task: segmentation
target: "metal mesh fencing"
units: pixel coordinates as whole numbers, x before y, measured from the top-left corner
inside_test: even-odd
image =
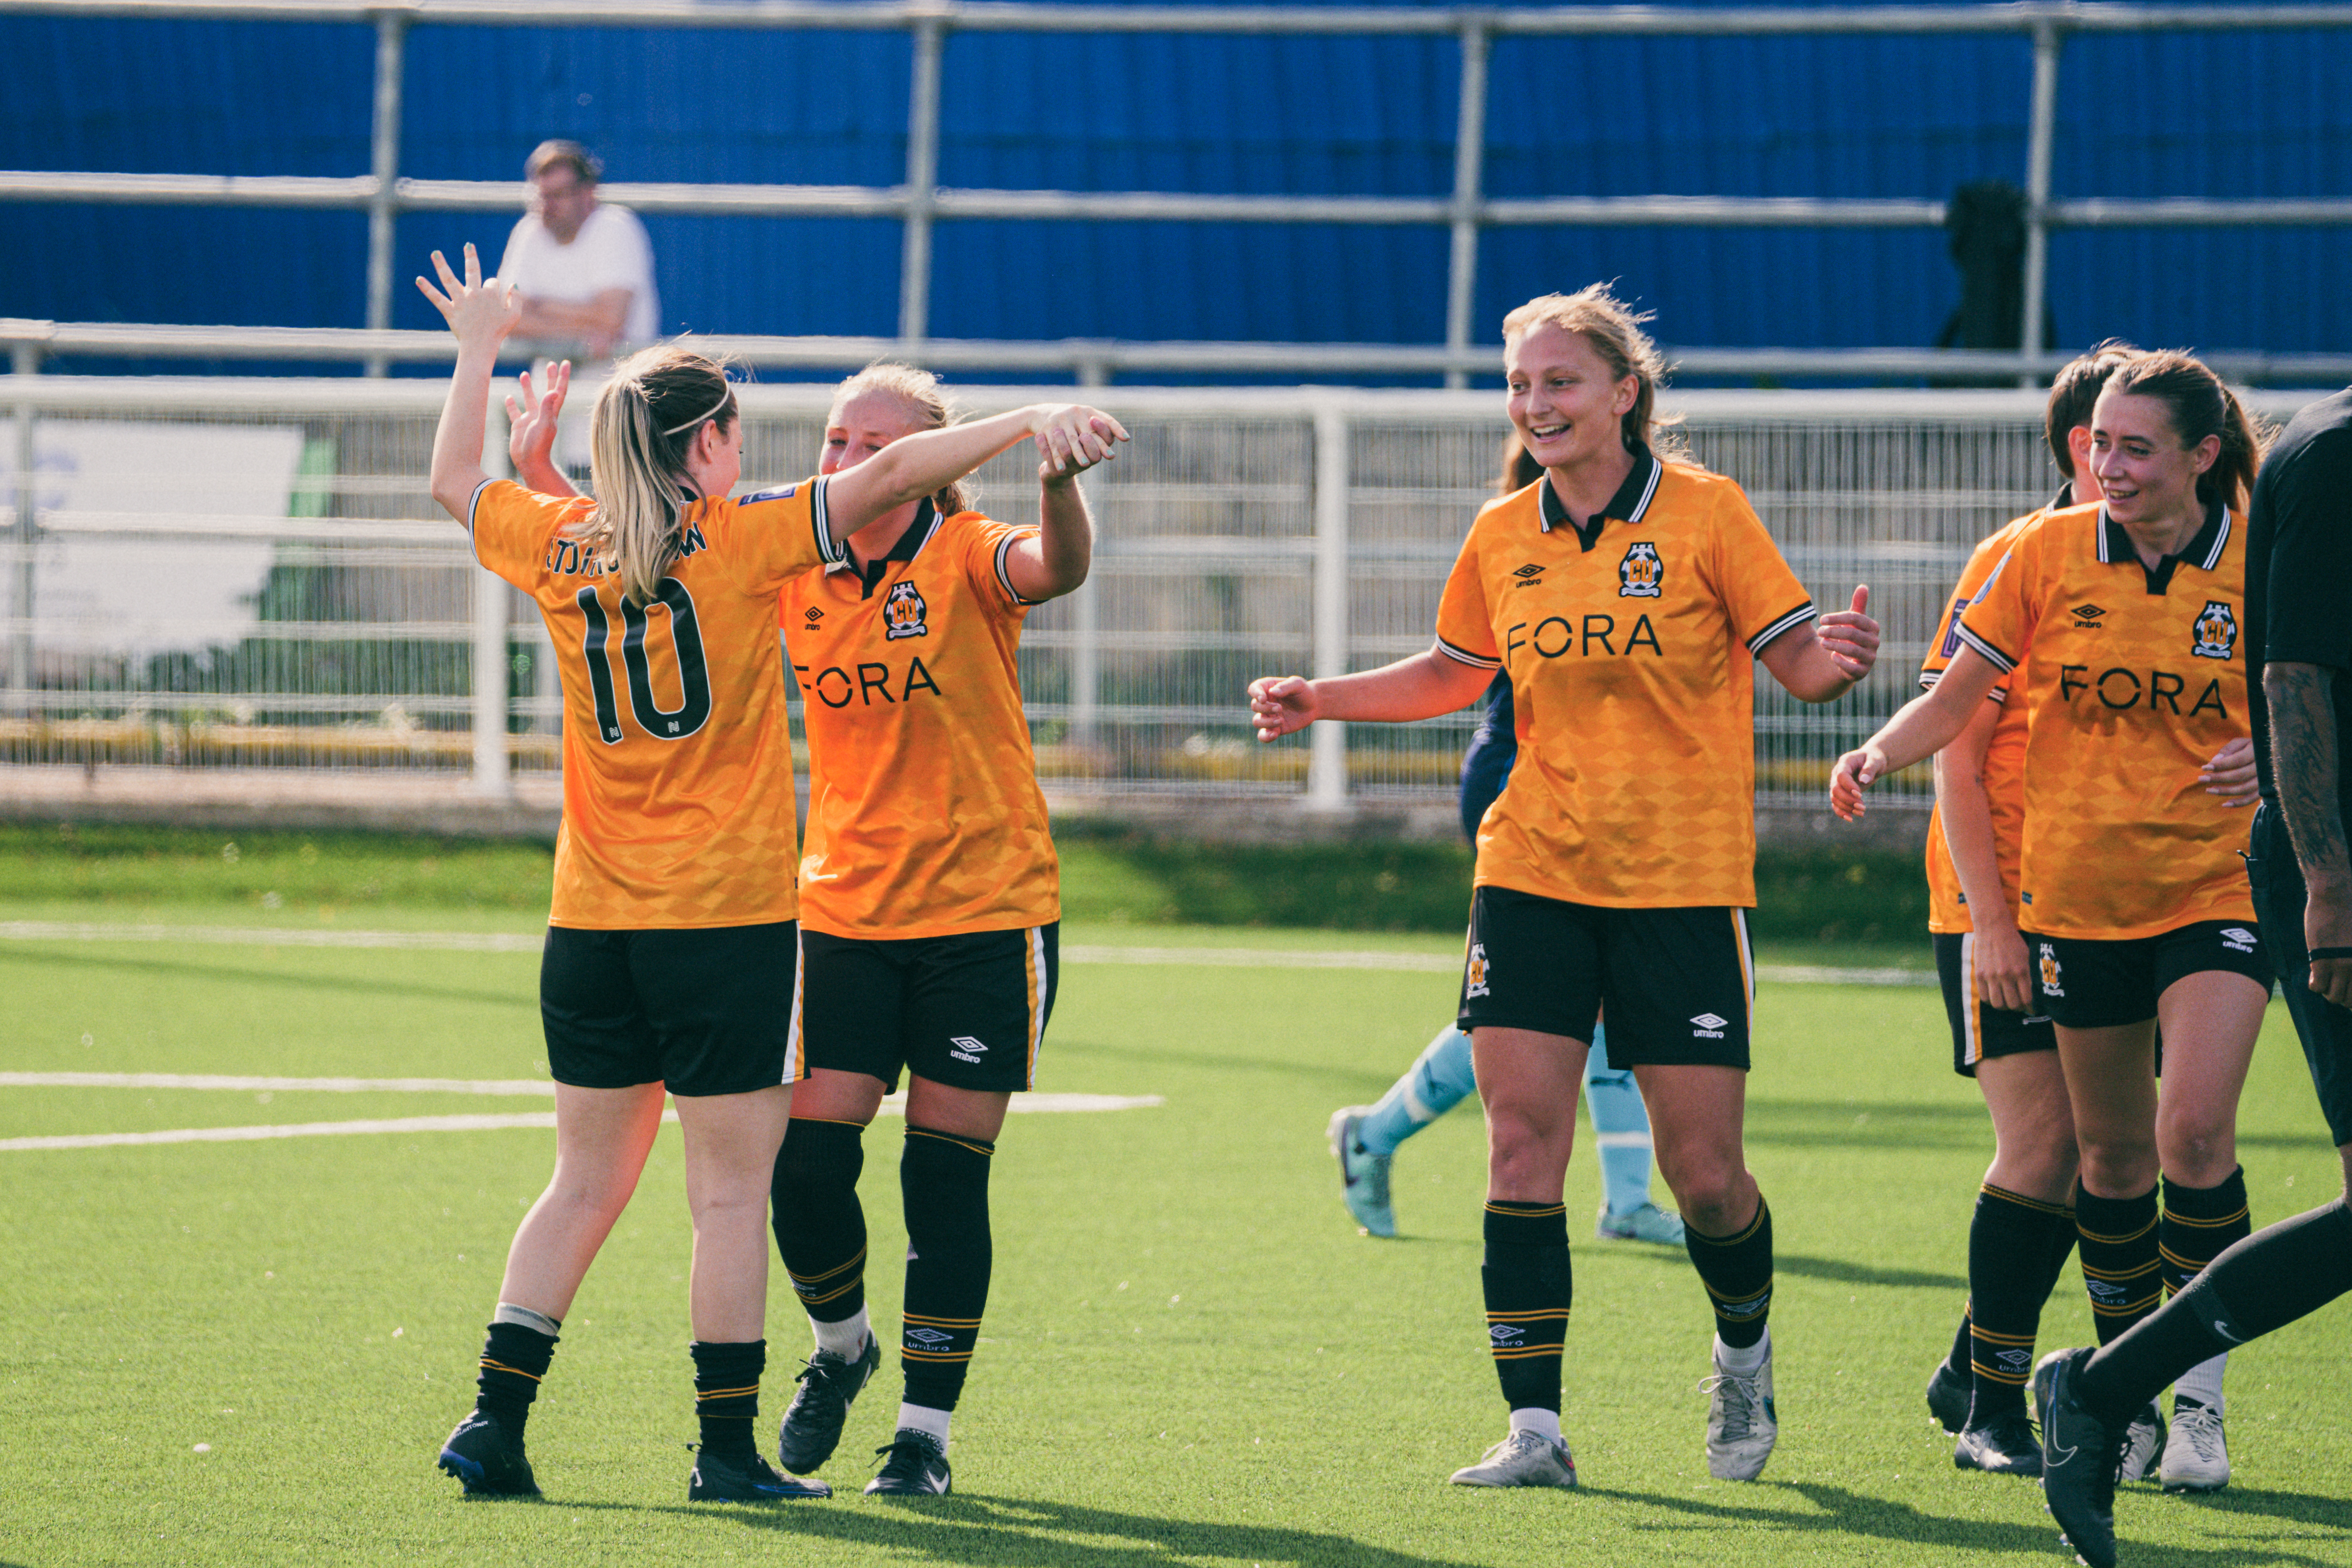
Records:
[[[356,792],[388,771],[474,782],[487,794],[560,770],[562,711],[552,649],[530,603],[481,571],[424,486],[440,388],[417,382],[107,382],[16,377],[16,419],[0,424],[0,468],[17,525],[0,543],[8,579],[8,684],[0,695],[0,766],[292,770],[346,777]],[[1265,797],[1270,807],[1446,800],[1475,713],[1260,747],[1247,727],[1243,688],[1256,674],[1368,669],[1429,646],[1441,588],[1472,514],[1492,493],[1504,425],[1491,393],[1123,389],[1110,399],[1136,435],[1120,458],[1087,480],[1101,536],[1090,582],[1031,613],[1020,666],[1042,778],[1064,798]],[[1673,399],[1692,456],[1738,480],[1822,608],[1843,607],[1862,582],[1888,633],[1877,672],[1841,702],[1810,707],[1759,676],[1756,746],[1761,795],[1817,800],[1830,763],[1906,699],[1944,595],[1977,538],[2047,498],[2058,480],[2040,443],[2038,393],[1692,393]],[[746,483],[792,479],[814,468],[822,433],[823,389],[747,388]],[[1034,460],[1016,448],[977,476],[984,508],[1013,521],[1034,516]],[[1894,800],[1924,798],[1924,768],[1887,784]],[[1017,392],[966,392],[975,408],[1003,406]]]

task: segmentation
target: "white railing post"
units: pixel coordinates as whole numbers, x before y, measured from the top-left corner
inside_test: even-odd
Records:
[[[1460,35],[1461,68],[1446,333],[1446,346],[1451,352],[1462,353],[1469,348],[1475,301],[1488,56],[1491,36],[1482,19],[1475,16],[1465,22]],[[1458,390],[1468,385],[1467,373],[1457,368],[1445,371],[1444,386]]]
[[[380,331],[390,328],[396,217],[395,191],[398,174],[404,69],[405,17],[393,11],[377,15],[377,53],[371,158],[375,186],[368,204],[369,226],[366,319],[368,328]],[[380,378],[387,374],[387,360],[378,354],[365,360],[364,374]]]
[[[36,344],[19,341],[12,348],[12,369],[20,395],[16,405],[15,502],[12,535],[16,558],[10,607],[16,623],[9,639],[8,674],[11,706],[26,717],[38,716],[33,695],[33,631],[38,500],[37,457],[37,409],[31,394],[33,379],[37,373],[42,353]]]
[[[1313,615],[1314,675],[1318,681],[1348,673],[1349,634],[1349,506],[1350,470],[1350,430],[1347,416],[1339,408],[1327,403],[1315,412],[1315,534]],[[1338,811],[1349,807],[1347,725],[1327,720],[1312,727],[1307,805],[1310,810]]]
[[[928,337],[929,284],[931,263],[933,214],[937,197],[937,164],[940,121],[940,68],[945,30],[942,19],[935,16],[919,18],[912,30],[913,57],[906,177],[908,202],[903,228],[899,338],[914,344]]]
[[[472,701],[471,706],[473,784],[475,794],[500,801],[512,798],[512,784],[508,739],[509,657],[509,643],[510,590],[502,579],[478,565],[473,570]],[[496,477],[509,474],[508,424],[501,399],[491,399],[486,419],[483,468]]]
[[[2060,57],[2063,36],[2053,23],[2044,20],[2035,26],[2027,179],[2027,234],[2023,266],[2021,350],[2028,356],[2038,355],[2042,350],[2046,312],[2048,231],[2054,155],[2054,131]],[[2021,386],[2038,385],[2038,377],[2021,377]]]
[[[1101,675],[1101,637],[1099,580],[1102,555],[1098,539],[1093,570],[1087,580],[1072,593],[1073,645],[1070,656],[1070,740],[1078,747],[1091,751],[1099,745],[1099,715]]]

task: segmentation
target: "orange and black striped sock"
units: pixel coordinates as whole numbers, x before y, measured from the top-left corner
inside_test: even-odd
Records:
[[[1572,1277],[1563,1204],[1538,1204],[1490,1199],[1485,1206],[1482,1279],[1490,1346],[1506,1404],[1512,1409],[1560,1409],[1564,1334],[1572,1304]]]
[[[2105,1197],[2077,1187],[2076,1216],[2081,1264],[2100,1345],[2107,1344],[2156,1310],[2161,1300],[2157,1192],[2154,1186],[2136,1197]]]
[[[757,1456],[753,1429],[757,1420],[759,1386],[765,1362],[765,1342],[694,1342],[689,1347],[696,1369],[695,1382],[701,1450],[741,1461]]]
[[[865,1308],[864,1272],[867,1244],[866,1226],[856,1187],[863,1166],[862,1125],[855,1123],[799,1117],[792,1119],[775,1167],[772,1194],[772,1224],[793,1291],[812,1319],[827,1324],[855,1318]]]
[[[993,1263],[987,1184],[994,1148],[992,1142],[908,1125],[900,1175],[908,1237],[901,1350],[906,1404],[952,1412],[966,1379],[985,1307]]]
[[[1980,1189],[1969,1229],[1969,1268],[1971,1296],[1970,1357],[1973,1389],[1969,1425],[1985,1426],[1996,1416],[2024,1407],[2024,1386],[2032,1372],[2040,1312],[2053,1282],[2049,1260],[2054,1249],[2051,1232],[2063,1227],[2071,1245],[2075,1218],[2065,1207],[2010,1192],[1987,1182]]]
[[[1685,1224],[1685,1248],[1708,1292],[1715,1317],[1717,1336],[1727,1346],[1738,1350],[1754,1346],[1764,1337],[1773,1288],[1773,1242],[1769,1206],[1759,1194],[1757,1213],[1748,1227],[1729,1237],[1710,1237]]]
[[[532,1402],[550,1366],[558,1336],[525,1324],[509,1321],[496,1321],[488,1327],[478,1373],[477,1410],[496,1419],[519,1438],[523,1433]],[[501,1304],[501,1313],[512,1311]],[[553,1323],[554,1320],[542,1318],[539,1321]]]

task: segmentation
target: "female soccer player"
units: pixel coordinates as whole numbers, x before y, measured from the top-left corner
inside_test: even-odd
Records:
[[[1440,715],[1474,702],[1496,669],[1507,671],[1525,732],[1512,779],[1481,824],[1460,1022],[1470,1032],[1491,1141],[1484,1278],[1491,1344],[1510,1415],[1510,1435],[1453,1478],[1458,1484],[1574,1486],[1575,1469],[1559,1426],[1560,1353],[1572,1288],[1561,1194],[1588,1041],[1605,1006],[1612,1060],[1633,1068],[1653,1121],[1657,1159],[1686,1220],[1686,1245],[1713,1303],[1717,1326],[1706,1452],[1715,1476],[1747,1480],[1760,1473],[1777,1435],[1767,1313],[1771,1291],[1770,1217],[1741,1152],[1751,983],[1744,911],[1753,901],[1753,662],[1804,701],[1832,701],[1868,674],[1879,634],[1858,589],[1851,610],[1821,617],[1733,482],[1657,453],[1654,404],[1664,365],[1635,315],[1598,284],[1574,296],[1542,296],[1505,319],[1508,416],[1546,477],[1481,509],[1447,583],[1432,650],[1375,671],[1323,680],[1265,676],[1249,688],[1256,730],[1268,742],[1319,719],[1404,721]]]
[[[479,1369],[478,1407],[451,1433],[438,1461],[473,1494],[538,1495],[523,1441],[528,1411],[583,1276],[634,1189],[671,1093],[681,1123],[695,1244],[689,1295],[702,1443],[688,1492],[692,1500],[751,1500],[826,1495],[830,1489],[778,1477],[751,1438],[764,1355],[767,1197],[795,1080],[804,1074],[796,993],[796,891],[786,874],[796,830],[782,676],[773,641],[775,593],[794,575],[845,559],[845,538],[1034,434],[1049,465],[1097,461],[1114,426],[1089,409],[1035,406],[908,443],[883,464],[732,501],[743,435],[721,367],[681,347],[648,350],[620,364],[593,413],[594,503],[542,495],[486,476],[479,444],[495,353],[520,317],[510,286],[484,278],[469,245],[461,282],[436,252],[440,288],[418,279],[458,339],[458,360],[434,445],[431,493],[472,532],[478,559],[537,601],[558,653],[566,702],[564,799],[541,1001],[556,1095],[558,1160],[551,1182],[516,1233]]]
[[[1458,1026],[1449,1021],[1377,1103],[1342,1108],[1332,1115],[1327,1135],[1341,1169],[1343,1203],[1369,1235],[1386,1238],[1396,1235],[1390,1175],[1397,1148],[1476,1091],[1471,1039]],[[1652,1138],[1649,1122],[1631,1071],[1612,1066],[1606,1054],[1605,1026],[1596,1021],[1582,1085],[1603,1176],[1604,1197],[1595,1226],[1597,1239],[1642,1240],[1670,1246],[1685,1243],[1681,1217],[1654,1204],[1651,1192]],[[1509,678],[1499,673],[1489,685],[1486,707],[1461,767],[1459,805],[1465,833],[1475,845],[1480,821],[1507,779],[1518,751]],[[1533,485],[1544,473],[1514,434],[1506,441],[1498,493],[1507,495]]]
[[[2083,1268],[2103,1343],[2127,1330],[2249,1228],[2244,1183],[2233,1149],[2236,1106],[2268,994],[2269,974],[2237,850],[2243,837],[2211,772],[2225,744],[2247,737],[2245,661],[2239,644],[2244,580],[2243,507],[2261,453],[2256,429],[2216,376],[2186,354],[2141,355],[2112,372],[2094,408],[2090,455],[2105,502],[2052,512],[2022,528],[1958,626],[1961,648],[1937,683],[1835,768],[1831,800],[1842,817],[1857,817],[1871,781],[1950,742],[2004,677],[2028,712],[2018,898],[2041,1006],[2053,1019],[2080,1154],[2077,1222]],[[2227,1480],[2219,1355],[2181,1379],[2158,1474],[2171,1490],[2213,1490]],[[2152,1073],[2152,1043],[2159,1023],[2166,1047],[2161,1093]]]

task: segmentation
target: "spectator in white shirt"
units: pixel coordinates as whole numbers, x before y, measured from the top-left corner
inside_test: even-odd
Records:
[[[626,208],[599,203],[596,189],[602,164],[573,141],[550,140],[534,150],[525,166],[532,192],[528,211],[512,230],[498,274],[514,284],[523,311],[515,335],[551,349],[575,344],[589,360],[609,359],[617,350],[646,344],[659,336],[660,315],[649,243],[639,219]]]

